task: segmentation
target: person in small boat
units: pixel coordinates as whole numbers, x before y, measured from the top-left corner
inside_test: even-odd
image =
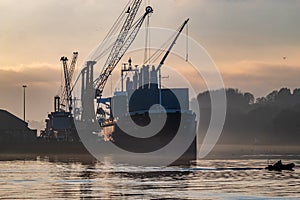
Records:
[[[279,161],[274,164],[274,167],[282,167],[282,163],[280,159]]]

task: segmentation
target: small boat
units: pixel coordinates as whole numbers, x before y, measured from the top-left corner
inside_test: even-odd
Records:
[[[265,169],[269,169],[267,170],[272,171],[274,170],[275,171],[290,170],[294,170],[292,169],[296,166],[295,165],[294,163],[284,164],[282,164],[281,160],[279,160],[279,161],[272,165],[268,165]]]

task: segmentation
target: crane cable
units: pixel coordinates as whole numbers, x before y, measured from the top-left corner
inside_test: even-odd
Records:
[[[144,58],[144,63],[146,63],[146,61],[147,61],[149,57],[148,58],[149,44],[149,20],[150,22],[149,17],[149,15],[148,15],[146,20],[145,27],[145,43]]]
[[[147,62],[149,62],[151,59],[153,63],[154,62],[158,60],[163,53],[164,52],[165,52],[168,47],[170,43],[174,38],[178,32],[179,30],[178,28],[177,31],[171,35],[171,37],[165,42],[164,42],[162,46],[152,54],[144,64]]]
[[[106,44],[108,41],[109,43],[109,38],[116,35],[117,31],[120,31],[121,25],[125,18],[127,13],[128,9],[132,8],[134,4],[134,0],[128,2],[119,16],[107,34],[104,39],[96,50],[94,50],[92,57],[91,55],[91,60],[96,61],[97,61],[105,56],[112,48],[114,44],[114,42],[109,45],[109,47],[104,50],[102,50]],[[76,83],[77,83],[80,76],[79,74],[71,90],[72,92]],[[131,27],[134,27],[142,17],[134,23]],[[104,69],[103,68],[101,73],[102,73]],[[97,53],[98,52],[100,53]]]
[[[142,19],[143,17],[142,15],[140,18],[131,25],[131,27],[128,32],[128,35],[131,35],[131,34],[134,30],[134,26],[135,28]],[[126,43],[127,40],[129,36],[127,36],[125,39],[123,44],[122,45],[122,49]],[[104,68],[103,67],[100,74],[103,74],[104,70],[106,69]],[[114,45],[114,44],[115,43],[111,44]]]
[[[189,40],[189,34],[188,36],[189,32],[188,27],[188,22],[186,25],[186,62],[188,62],[189,56],[189,50],[188,52],[189,48],[189,42],[188,44]]]
[[[153,62],[157,61],[160,57],[166,50],[168,47],[170,43],[174,38],[179,31],[180,29],[179,27],[173,35],[172,33],[172,36],[157,50],[150,56],[148,58],[144,63],[145,64],[151,60],[153,61],[151,62]],[[185,59],[187,63],[189,58],[188,55],[189,57],[189,50],[188,52],[189,47],[188,40],[189,39],[188,36],[188,23],[186,26],[186,57]]]
[[[120,28],[122,23],[125,18],[127,9],[131,7],[129,6],[132,5],[134,1],[134,0],[128,2],[121,13],[116,20],[106,36],[105,37],[99,46],[100,48],[95,50],[95,54],[100,51],[99,55],[93,55],[92,60],[96,61],[102,58],[109,50],[113,45],[112,43],[108,48],[103,51],[102,52],[103,45],[104,47],[109,40],[109,38],[113,37],[117,33]]]

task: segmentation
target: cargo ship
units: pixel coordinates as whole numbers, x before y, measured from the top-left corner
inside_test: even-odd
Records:
[[[121,91],[115,91],[113,96],[99,99],[98,102],[104,105],[97,108],[97,115],[89,115],[82,111],[81,116],[75,116],[75,123],[77,127],[82,127],[85,123],[89,127],[94,127],[84,131],[80,130],[78,135],[82,134],[82,138],[94,137],[91,133],[97,133],[97,138],[90,140],[96,142],[84,142],[91,152],[96,151],[98,145],[98,153],[113,154],[119,153],[122,151],[115,151],[105,147],[106,143],[113,143],[118,148],[130,153],[144,154],[154,152],[167,146],[177,137],[177,143],[174,148],[181,148],[181,143],[186,142],[189,138],[190,142],[183,150],[176,160],[171,164],[187,164],[195,160],[197,156],[196,119],[196,115],[189,107],[189,92],[188,88],[162,88],[160,84],[159,67],[151,66],[151,71],[149,65],[140,66],[131,64],[133,60],[129,59],[128,63],[123,65],[121,69]],[[95,61],[84,69],[82,76],[83,90],[82,95],[86,94],[89,90],[93,91],[93,82],[89,81],[94,79],[90,75],[95,63]],[[160,156],[167,156],[173,152],[166,152]],[[81,98],[87,100],[88,96],[84,97]],[[143,128],[148,126],[149,128]],[[95,146],[90,148],[89,146]]]
[[[120,80],[121,90],[115,91],[113,97],[103,97],[103,91],[108,78],[112,73],[116,65],[124,54],[122,45],[118,44],[122,40],[123,34],[122,30],[119,35],[98,78],[94,79],[94,66],[98,63],[94,60],[88,61],[81,72],[81,97],[76,97],[81,100],[81,108],[74,116],[77,127],[89,127],[85,130],[80,130],[79,133],[83,133],[80,138],[89,140],[84,142],[89,150],[95,154],[107,153],[108,154],[119,154],[123,151],[117,151],[121,149],[125,152],[147,154],[164,149],[159,157],[165,157],[174,156],[173,153],[177,152],[175,163],[182,164],[186,164],[196,160],[197,149],[196,126],[196,115],[189,107],[189,92],[188,88],[162,88],[162,80],[161,69],[180,35],[189,20],[188,18],[178,29],[168,49],[157,66],[148,64],[144,64],[140,67],[132,62],[130,57],[127,63],[122,63]],[[97,143],[98,139],[88,139],[93,133],[103,138],[102,143]],[[112,143],[118,148],[101,148],[101,146],[106,147],[105,141],[108,143]],[[127,40],[134,37],[137,32],[132,32],[133,36],[129,34],[123,45],[128,45]],[[144,18],[148,12],[152,12],[152,8],[147,7]],[[93,125],[95,122],[100,125],[98,127]],[[180,148],[181,152],[176,151]],[[82,125],[85,123],[91,125]]]

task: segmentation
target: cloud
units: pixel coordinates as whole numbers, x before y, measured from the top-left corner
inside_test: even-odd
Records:
[[[4,67],[0,68],[0,106],[2,109],[6,109],[19,116],[22,116],[23,104],[23,90],[22,85],[26,84],[28,87],[26,88],[27,112],[28,119],[41,120],[47,116],[47,112],[53,111],[52,104],[53,106],[53,97],[59,92],[61,79],[61,72],[59,67],[50,65],[46,63],[36,63],[29,65],[20,65],[13,67]]]
[[[50,64],[44,63],[33,63],[35,64],[26,65],[8,66],[0,67],[0,84],[3,85],[16,85],[24,83],[31,84],[36,84],[44,82],[50,84],[56,83],[60,81],[61,73],[61,66],[54,66]]]

